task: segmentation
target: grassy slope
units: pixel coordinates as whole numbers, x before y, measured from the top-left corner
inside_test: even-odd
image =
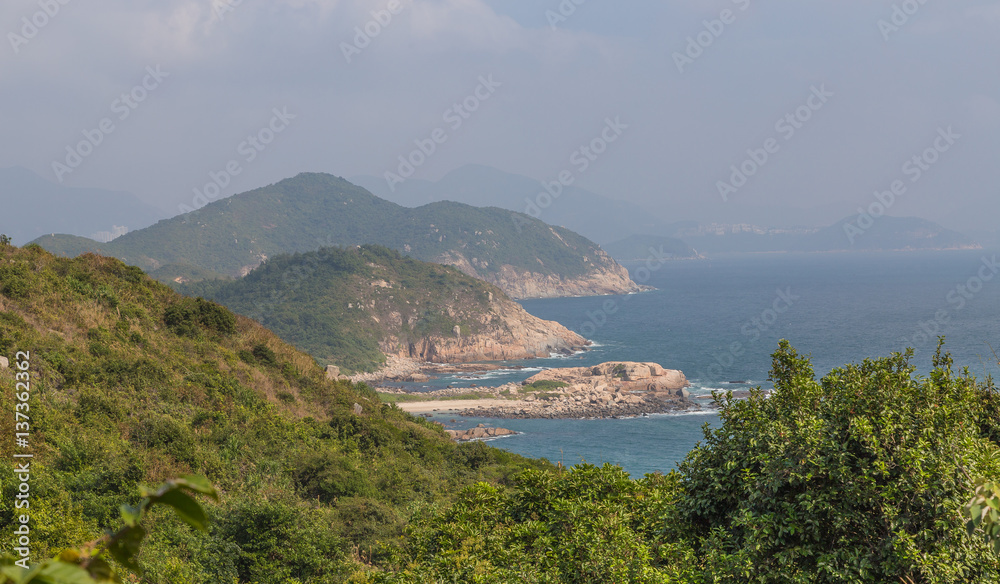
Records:
[[[366,246],[359,249],[324,248],[320,251],[274,257],[241,280],[202,283],[179,287],[181,292],[213,299],[240,313],[257,319],[281,337],[308,352],[324,363],[332,363],[354,370],[368,370],[384,360],[378,343],[389,335],[397,336],[402,344],[430,335],[451,336],[454,326],[460,326],[465,335],[478,333],[481,326],[477,319],[489,308],[489,294],[501,295],[499,288],[465,275],[453,268],[402,257],[397,252],[377,246]],[[372,283],[386,284],[392,288],[377,286]]]
[[[104,528],[117,525],[117,506],[135,499],[138,486],[187,472],[203,473],[224,493],[220,503],[209,506],[215,521],[210,534],[193,533],[166,514],[153,516],[151,541],[143,556],[147,582],[178,584],[232,582],[340,582],[364,560],[392,566],[403,527],[421,506],[450,500],[458,490],[476,480],[502,481],[525,467],[545,466],[482,445],[456,446],[436,427],[382,403],[367,387],[326,380],[314,359],[297,351],[254,322],[209,303],[184,298],[118,260],[89,255],[71,259],[56,258],[35,245],[26,248],[0,247],[0,354],[14,359],[16,350],[31,351],[31,365],[32,531],[33,553],[41,558],[67,546],[96,538]],[[0,484],[4,485],[0,529],[10,532],[15,484],[11,465],[0,465]],[[0,370],[0,410],[14,412],[14,370]],[[2,456],[10,457],[10,441],[4,441]],[[354,403],[364,408],[361,416],[353,414]]]
[[[435,203],[412,210],[381,199],[344,180],[328,174],[305,174],[213,203],[197,211],[165,220],[101,246],[104,253],[151,271],[168,264],[186,264],[233,277],[244,267],[257,264],[263,256],[314,250],[326,246],[374,243],[397,249],[424,261],[438,261],[445,252],[459,253],[481,261],[475,267],[486,274],[505,264],[540,273],[573,277],[585,274],[606,261],[597,256],[598,245],[564,228],[552,227],[532,218],[497,208],[479,208],[452,202]],[[59,237],[43,237],[37,243],[59,254],[74,255],[81,249],[81,241]]]

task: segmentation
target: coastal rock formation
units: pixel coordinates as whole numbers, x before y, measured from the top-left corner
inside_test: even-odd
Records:
[[[677,392],[691,385],[680,370],[669,370],[655,363],[623,362],[607,362],[596,366],[552,369],[540,372],[525,381],[526,386],[540,381],[559,382],[567,384],[576,391],[591,388],[598,391],[610,390],[627,392],[636,391],[663,392]]]
[[[409,358],[432,363],[458,363],[462,362],[512,360],[539,357],[547,357],[554,353],[570,354],[585,349],[591,342],[556,322],[543,320],[532,315],[504,295],[498,293],[489,295],[488,306],[466,311],[449,307],[449,317],[460,318],[470,332],[463,334],[428,334],[416,339],[402,339],[395,329],[380,342],[380,349],[387,355]]]
[[[461,413],[465,416],[503,418],[588,418],[631,417],[648,414],[701,409],[700,405],[688,399],[691,395],[685,388],[690,385],[682,371],[666,369],[655,363],[621,362],[608,362],[596,366],[552,369],[541,372],[526,380],[518,393],[523,396],[521,400],[510,404],[485,408],[472,408]]]
[[[635,417],[649,414],[701,410],[712,406],[700,396],[692,396],[686,388],[689,384],[682,372],[666,369],[655,363],[611,362],[595,366],[546,370],[520,384],[510,383],[496,387],[450,388],[432,391],[409,392],[403,389],[384,387],[377,389],[380,393],[418,396],[419,403],[400,403],[403,409],[426,412],[444,410],[471,417],[518,419],[537,418],[590,418]]]
[[[449,437],[458,442],[476,440],[482,440],[518,434],[516,432],[503,428],[488,427],[480,423],[477,427],[462,431],[450,430],[445,430]]]
[[[597,250],[589,260],[593,267],[588,272],[575,276],[548,274],[517,268],[511,265],[503,265],[497,270],[486,271],[478,268],[462,255],[455,253],[446,253],[435,261],[452,266],[473,277],[484,280],[499,287],[511,298],[518,299],[627,294],[652,289],[647,286],[642,286],[632,281],[626,269],[601,250]]]

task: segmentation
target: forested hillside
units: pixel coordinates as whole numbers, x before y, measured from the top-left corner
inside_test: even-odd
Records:
[[[384,247],[367,245],[356,248],[323,248],[315,252],[273,257],[242,279],[208,281],[176,287],[184,294],[203,296],[217,301],[239,313],[254,318],[286,340],[317,358],[322,364],[334,364],[353,371],[374,369],[385,360],[385,354],[437,362],[455,362],[521,359],[580,349],[589,342],[557,323],[535,318],[493,285],[463,274],[455,268],[414,260]]]
[[[0,351],[11,363],[0,371],[0,405],[11,437],[15,399],[15,352],[27,351],[30,375],[31,526],[33,562],[99,537],[105,529],[119,527],[118,506],[138,501],[138,486],[190,473],[203,474],[221,493],[220,502],[207,505],[213,527],[207,535],[195,532],[168,513],[154,514],[147,527],[152,534],[140,557],[145,582],[168,584],[249,582],[275,584],[340,582],[371,564],[397,566],[405,526],[421,508],[450,501],[460,489],[477,481],[504,482],[524,468],[544,469],[549,466],[477,444],[456,445],[436,426],[382,403],[366,386],[328,380],[312,358],[296,350],[259,325],[208,301],[183,297],[119,260],[88,255],[73,259],[56,258],[39,247],[17,248],[0,244]],[[3,493],[0,509],[0,531],[13,533],[16,483],[12,464],[0,465]],[[3,441],[3,454],[10,460],[12,441]],[[11,553],[10,538],[4,537],[1,550]]]

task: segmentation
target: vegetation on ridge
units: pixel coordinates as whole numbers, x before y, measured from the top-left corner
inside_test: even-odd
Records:
[[[164,268],[164,275],[198,276],[207,273],[240,276],[265,258],[288,253],[312,251],[321,247],[380,244],[427,262],[451,263],[461,256],[481,275],[498,272],[505,264],[520,270],[572,278],[613,264],[593,242],[564,228],[550,226],[529,216],[495,208],[479,208],[452,202],[439,202],[411,209],[386,201],[345,180],[327,174],[307,173],[215,202],[194,212],[180,215],[98,246],[81,238],[59,236],[38,238],[37,243],[58,255],[74,256],[94,249],[149,271]]]

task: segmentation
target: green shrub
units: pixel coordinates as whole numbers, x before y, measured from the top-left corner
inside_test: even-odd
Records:
[[[256,362],[271,367],[278,367],[279,363],[276,354],[269,348],[266,345],[258,344],[251,349],[251,354]]]
[[[570,385],[565,382],[554,380],[539,380],[523,387],[523,391],[549,391],[560,388],[568,387]]]
[[[236,331],[236,322],[235,317],[230,311],[219,305],[200,298],[185,298],[166,308],[164,315],[164,324],[177,335],[198,338],[204,329],[225,336],[233,335]]]

